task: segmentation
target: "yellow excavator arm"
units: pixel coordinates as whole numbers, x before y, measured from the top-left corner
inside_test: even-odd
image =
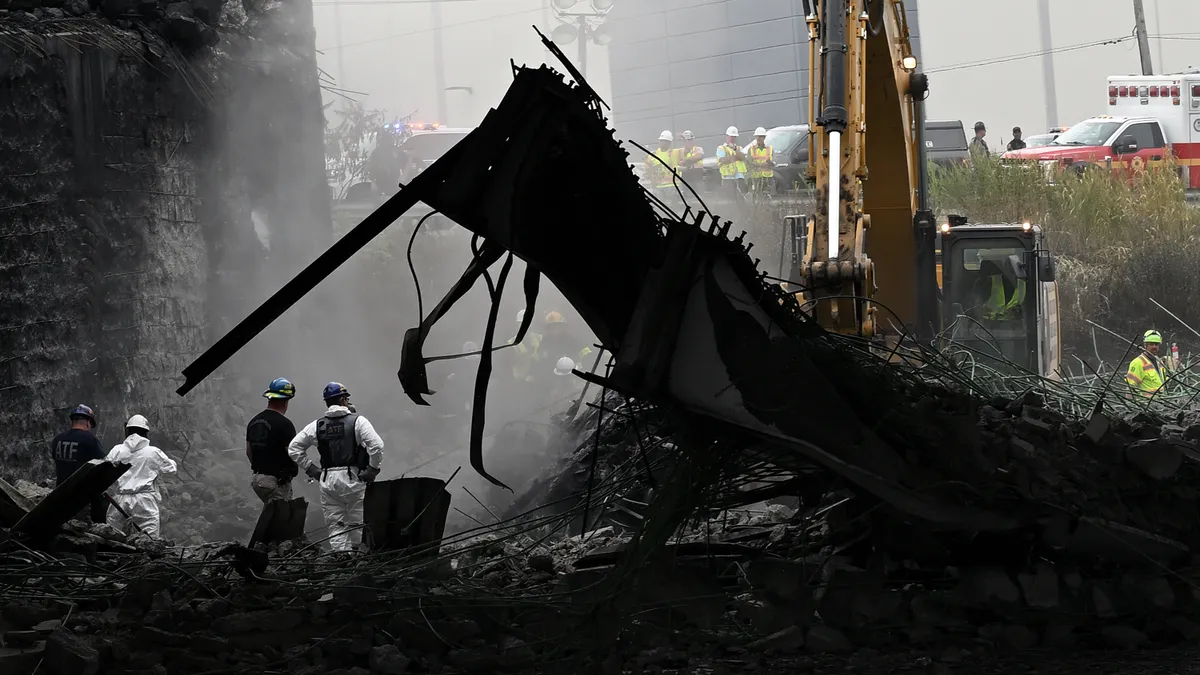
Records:
[[[926,204],[923,141],[923,100],[928,89],[926,77],[917,70],[902,0],[813,0],[805,2],[810,50],[810,147],[808,172],[817,185],[817,208],[807,218],[807,247],[799,264],[804,304],[827,330],[871,337],[895,329],[933,328],[937,315],[933,244],[936,233],[933,218]]]

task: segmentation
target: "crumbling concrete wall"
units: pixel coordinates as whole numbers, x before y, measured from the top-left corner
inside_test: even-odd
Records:
[[[175,395],[180,370],[206,348],[225,327],[220,319],[241,290],[230,283],[231,268],[247,269],[244,259],[232,262],[225,252],[239,245],[238,228],[252,231],[249,215],[226,207],[231,184],[281,196],[319,224],[322,192],[310,190],[323,168],[319,125],[314,138],[316,157],[295,137],[265,137],[253,149],[279,160],[273,173],[252,166],[240,171],[246,155],[228,154],[234,117],[222,104],[230,90],[279,82],[272,92],[306,132],[321,116],[314,64],[310,79],[267,73],[249,79],[236,57],[246,54],[245,43],[217,42],[213,26],[222,3],[138,4],[141,15],[109,21],[74,5],[78,18],[62,20],[60,8],[0,11],[0,222],[0,463],[6,474],[40,478],[49,474],[48,440],[65,426],[67,410],[81,401],[95,407],[102,421],[98,434],[106,447],[121,440],[123,420],[137,412],[151,419],[153,440],[169,450],[233,446],[245,418],[221,404],[243,394],[217,378],[182,399]],[[298,205],[279,187],[299,180],[316,196]],[[239,6],[239,21],[227,35],[253,27]],[[261,17],[284,11],[276,4],[258,8]],[[278,111],[267,126],[289,120],[288,111]],[[267,40],[254,43],[261,53],[272,49]]]

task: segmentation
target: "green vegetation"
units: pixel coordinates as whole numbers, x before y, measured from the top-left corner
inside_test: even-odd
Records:
[[[976,223],[1029,221],[1040,224],[1057,259],[1063,348],[1086,359],[1095,353],[1089,319],[1127,337],[1136,338],[1149,327],[1159,328],[1168,342],[1177,341],[1185,352],[1200,351],[1200,338],[1149,301],[1153,298],[1200,331],[1200,308],[1194,300],[1200,296],[1200,210],[1186,205],[1183,184],[1175,170],[1142,172],[1127,181],[1103,169],[1058,172],[1051,186],[1040,167],[1011,167],[994,159],[969,166],[936,169],[931,172],[931,197],[939,216],[960,213]],[[1106,357],[1125,348],[1114,338],[1099,333],[1096,343]]]

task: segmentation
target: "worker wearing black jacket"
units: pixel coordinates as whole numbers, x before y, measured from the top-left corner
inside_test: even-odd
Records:
[[[51,454],[55,462],[56,474],[56,486],[60,485],[84,464],[92,460],[103,460],[106,455],[93,433],[96,423],[94,412],[89,406],[80,404],[70,412],[71,428],[56,436],[51,443]],[[88,512],[92,523],[104,523],[106,518],[107,504],[102,494],[92,500]]]
[[[292,499],[292,480],[298,473],[298,468],[288,455],[288,445],[296,433],[294,425],[286,416],[289,400],[295,396],[295,386],[285,378],[276,378],[262,395],[268,399],[267,408],[254,417],[248,424],[246,433],[247,455],[253,472],[252,487],[256,495],[265,503],[274,499]]]

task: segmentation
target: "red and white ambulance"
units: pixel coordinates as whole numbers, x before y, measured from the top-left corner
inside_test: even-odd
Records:
[[[1005,153],[1005,160],[1038,162],[1050,173],[1058,167],[1081,170],[1093,166],[1102,166],[1123,173],[1151,168],[1173,158],[1180,170],[1186,186],[1192,189],[1200,189],[1200,71],[1184,74],[1149,76],[1132,75],[1109,77],[1107,83],[1108,115],[1083,120],[1058,137],[1050,145]]]

